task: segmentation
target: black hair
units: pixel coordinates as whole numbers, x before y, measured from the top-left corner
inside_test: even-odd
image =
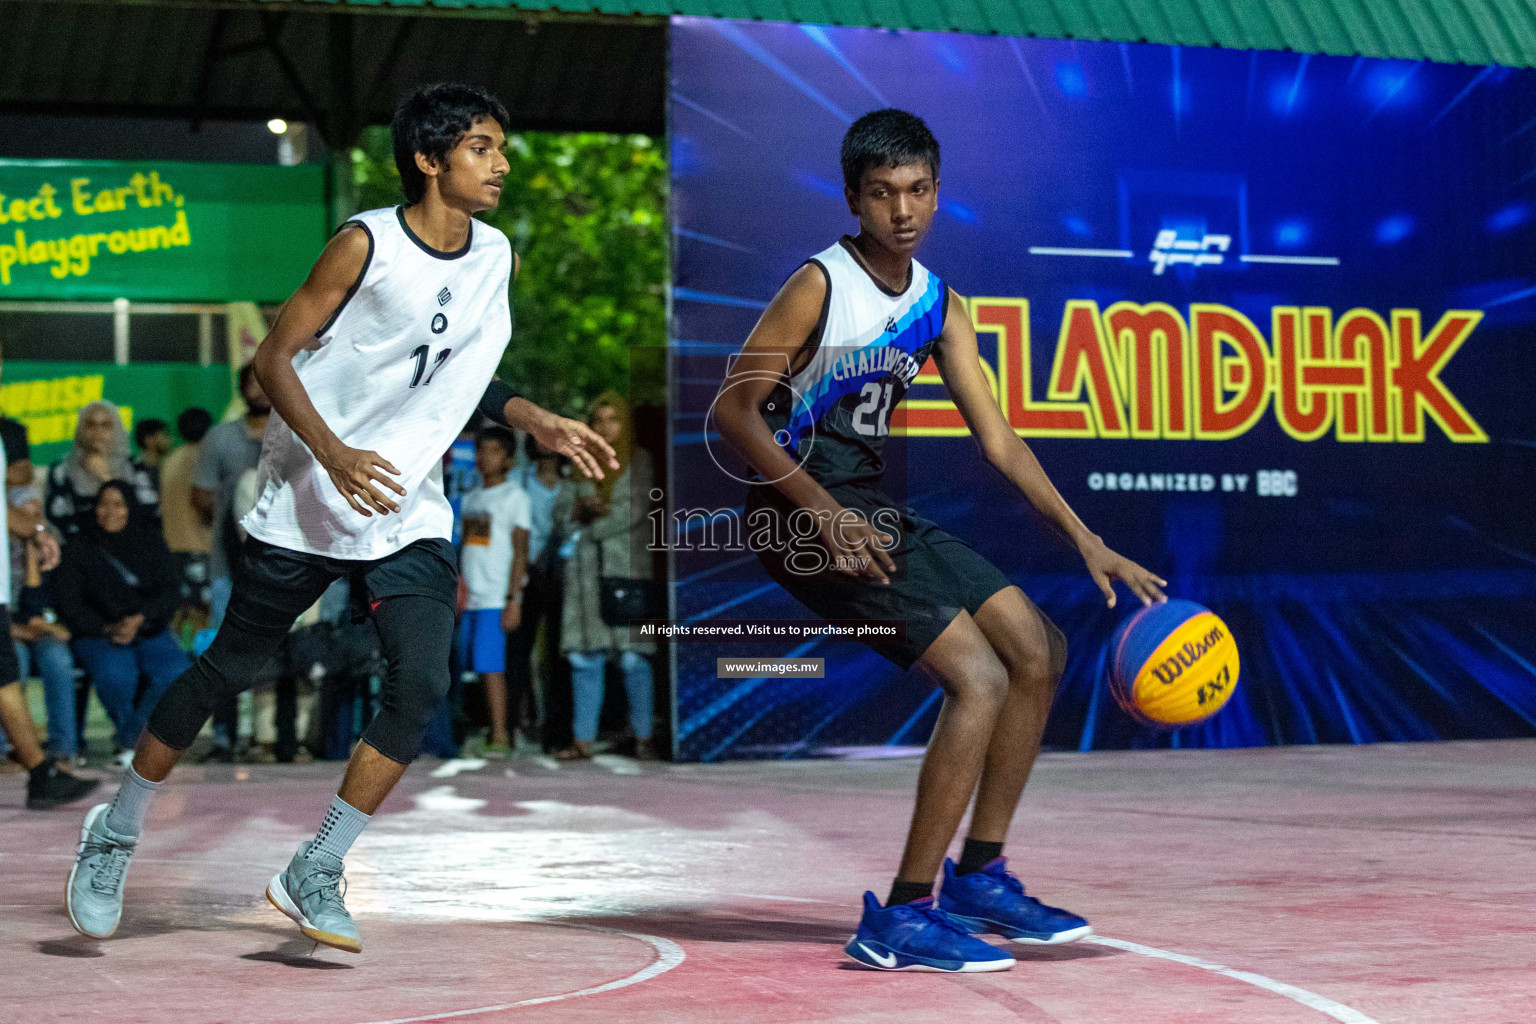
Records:
[[[509,429],[498,425],[488,425],[477,431],[475,438],[476,445],[489,441],[492,441],[502,446],[509,459],[515,458],[517,446],[515,436]]]
[[[423,87],[400,103],[392,117],[391,132],[394,157],[407,206],[419,203],[425,197],[426,175],[416,166],[415,153],[444,161],[469,131],[476,120],[487,118],[495,120],[505,133],[510,127],[510,118],[506,108],[495,96],[480,87],[454,83],[440,83]]]
[[[140,449],[144,448],[147,440],[155,434],[168,430],[168,424],[164,420],[156,418],[148,418],[135,423],[133,434],[134,440]]]
[[[237,384],[237,388],[242,398],[246,389],[249,385],[255,373],[254,361],[242,366],[238,373]]]
[[[856,120],[847,131],[842,142],[840,158],[845,185],[850,191],[857,192],[865,172],[876,167],[894,167],[927,162],[936,181],[940,176],[940,146],[922,119],[908,112],[892,108],[886,108],[869,113]]]
[[[185,441],[189,443],[195,443],[200,442],[210,429],[213,421],[210,413],[206,409],[199,407],[190,407],[177,416],[177,430]]]

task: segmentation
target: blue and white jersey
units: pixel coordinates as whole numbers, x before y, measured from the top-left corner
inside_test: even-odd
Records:
[[[907,287],[900,292],[889,289],[870,274],[847,236],[807,262],[820,266],[827,280],[827,295],[817,331],[806,341],[811,358],[767,399],[761,410],[778,443],[823,487],[878,480],[884,471],[883,451],[892,413],[940,340],[948,306],[946,285],[915,260]]]

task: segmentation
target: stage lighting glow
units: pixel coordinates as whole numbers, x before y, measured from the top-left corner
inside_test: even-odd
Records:
[[[1529,203],[1517,202],[1495,211],[1487,220],[1487,227],[1490,232],[1502,232],[1510,230],[1524,223],[1529,219],[1532,209]]]
[[[1066,62],[1056,63],[1055,70],[1055,75],[1057,83],[1063,94],[1077,99],[1086,96],[1087,92],[1086,76],[1080,64]]]
[[[1275,243],[1279,246],[1285,248],[1295,248],[1304,244],[1308,241],[1310,232],[1306,223],[1299,220],[1288,220],[1277,225],[1275,231]]]
[[[288,128],[287,122],[280,118],[273,118],[266,123],[268,128],[274,135],[282,135],[286,133]]]
[[[1402,240],[1412,232],[1414,224],[1413,219],[1405,214],[1397,214],[1388,217],[1380,222],[1376,231],[1376,239],[1379,244],[1392,244]]]

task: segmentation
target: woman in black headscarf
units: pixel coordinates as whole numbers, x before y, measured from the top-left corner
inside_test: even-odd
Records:
[[[93,509],[84,519],[80,533],[65,545],[63,561],[51,582],[56,610],[73,634],[72,646],[78,663],[87,671],[116,729],[119,748],[132,748],[162,692],[190,663],[167,627],[181,599],[181,583],[159,528],[137,506],[132,485],[119,479],[102,483]],[[137,693],[141,675],[148,681],[143,693]]]

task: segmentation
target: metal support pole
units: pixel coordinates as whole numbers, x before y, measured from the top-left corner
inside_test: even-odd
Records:
[[[199,313],[198,328],[198,361],[200,366],[206,367],[211,365],[213,360],[213,336],[212,313],[205,309]]]
[[[130,301],[126,298],[118,298],[113,301],[113,325],[114,361],[117,365],[125,366],[129,363],[130,343]]]

